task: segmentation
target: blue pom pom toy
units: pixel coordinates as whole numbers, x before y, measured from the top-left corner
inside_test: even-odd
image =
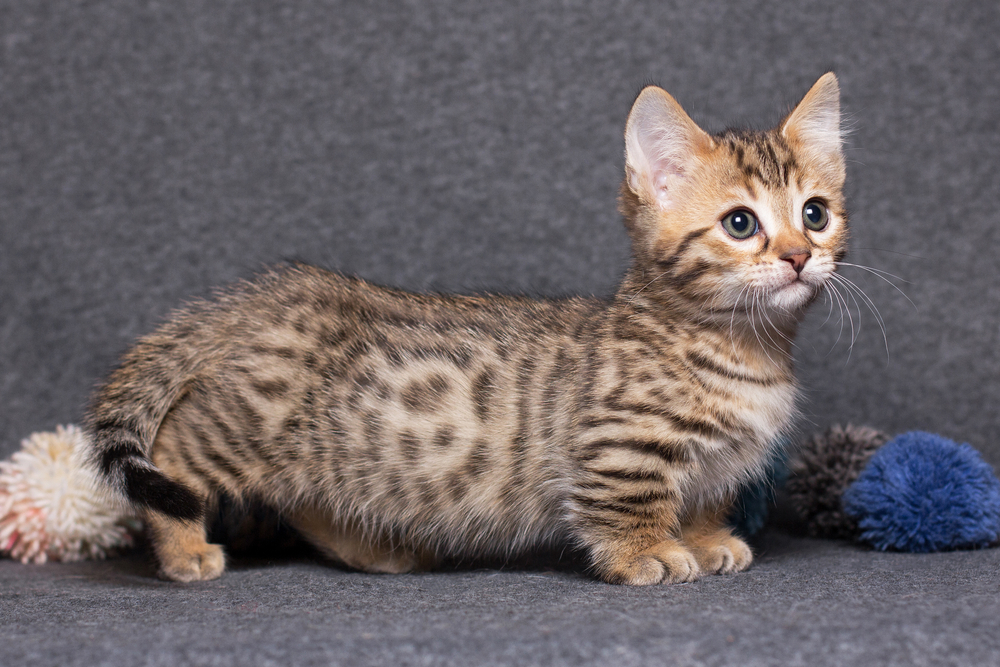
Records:
[[[860,538],[881,550],[897,550],[923,553],[964,548],[976,548],[988,546],[1000,537],[1000,484],[988,463],[968,444],[959,444],[937,435],[916,431],[898,436],[875,453],[857,479],[843,494],[844,511],[857,520],[861,533]]]

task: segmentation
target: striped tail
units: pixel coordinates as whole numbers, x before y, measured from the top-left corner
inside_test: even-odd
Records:
[[[153,442],[160,425],[168,412],[184,394],[198,364],[189,359],[176,359],[176,350],[181,347],[175,338],[164,332],[143,340],[125,355],[123,362],[96,394],[86,423],[90,434],[89,462],[111,486],[136,507],[153,510],[178,519],[195,520],[202,518],[205,510],[204,501],[188,487],[171,479],[155,466],[150,457]]]

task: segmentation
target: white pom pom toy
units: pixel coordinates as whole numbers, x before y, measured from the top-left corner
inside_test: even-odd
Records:
[[[104,491],[91,471],[79,464],[73,452],[82,448],[85,436],[81,429],[72,425],[58,428],[55,432],[34,433],[22,442],[22,450],[14,454],[10,461],[0,462],[0,552],[25,563],[43,563],[47,561],[76,561],[91,558],[104,558],[115,550],[132,545],[132,531],[139,526],[123,506]]]

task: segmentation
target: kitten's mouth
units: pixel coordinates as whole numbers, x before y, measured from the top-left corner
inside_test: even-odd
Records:
[[[778,287],[775,291],[779,292],[791,289],[795,289],[801,287],[811,287],[807,282],[803,280],[801,274],[798,274],[793,277],[789,278],[786,283]]]

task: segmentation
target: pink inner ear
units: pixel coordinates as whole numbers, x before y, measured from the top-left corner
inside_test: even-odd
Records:
[[[672,192],[677,177],[667,171],[656,171],[654,181],[654,193],[656,200],[660,207],[665,209],[670,208],[673,202]]]
[[[637,194],[664,209],[677,204],[677,189],[687,170],[688,163],[692,158],[704,134],[665,91],[651,87],[642,92],[634,105],[627,124],[626,139],[627,164],[630,170],[629,184]]]
[[[684,169],[680,163],[665,156],[661,156],[650,165],[653,195],[658,205],[664,209],[671,208],[676,202],[675,192],[684,177]]]
[[[684,174],[684,169],[676,154],[682,145],[677,136],[665,128],[649,128],[640,126],[635,128],[632,142],[630,142],[628,158],[630,165],[629,183],[634,191],[644,193],[648,200],[665,209],[670,207],[675,203],[674,192]],[[641,118],[640,122],[649,122],[649,118]]]
[[[809,151],[822,160],[837,162],[842,161],[842,135],[840,127],[840,112],[839,89],[836,78],[829,72],[819,79],[788,117],[782,128],[782,133],[786,136],[793,136],[806,145]]]

